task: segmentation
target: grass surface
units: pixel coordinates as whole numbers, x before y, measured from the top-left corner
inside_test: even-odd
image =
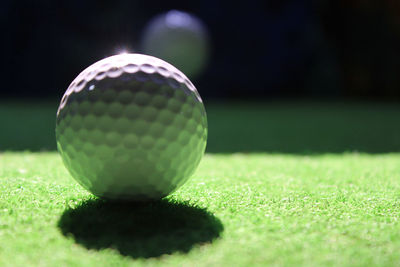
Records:
[[[0,155],[0,266],[25,265],[57,266],[62,265],[95,266],[128,265],[141,264],[173,266],[246,266],[270,264],[274,265],[313,266],[366,266],[371,265],[396,266],[400,261],[400,154],[373,155],[352,153],[305,156],[261,153],[257,154],[207,154],[193,178],[178,191],[163,201],[147,204],[120,204],[103,202],[94,198],[70,178],[57,153],[4,153]]]
[[[238,103],[206,103],[209,127],[209,133],[207,151],[211,153],[260,152],[288,153],[292,154],[339,153],[356,151],[370,153],[384,153],[400,151],[400,106],[394,104],[372,103],[309,102],[300,101],[294,102]],[[51,101],[0,101],[0,151],[9,150],[27,150],[36,151],[56,149],[54,126],[59,99]]]
[[[292,266],[398,266],[400,259],[400,152],[400,107],[393,104],[289,102],[272,103],[212,103],[207,105],[209,132],[208,152],[195,174],[181,189],[162,201],[149,203],[110,203],[97,199],[78,185],[68,174],[56,152],[37,152],[55,149],[54,127],[57,102],[4,102],[0,104],[0,245],[0,266],[120,266],[143,265],[188,266],[255,266],[259,265]]]

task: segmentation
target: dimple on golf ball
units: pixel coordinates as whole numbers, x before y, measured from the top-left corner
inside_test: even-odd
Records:
[[[162,60],[154,57],[140,54],[122,54],[103,59],[90,66],[78,75],[65,92],[57,112],[56,129],[57,147],[64,163],[72,176],[85,188],[97,196],[109,199],[124,200],[150,200],[163,198],[178,188],[190,177],[197,167],[204,153],[207,139],[207,120],[204,105],[195,87],[183,73],[173,66]]]

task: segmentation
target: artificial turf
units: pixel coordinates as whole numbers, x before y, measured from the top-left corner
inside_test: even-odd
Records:
[[[400,154],[374,155],[352,153],[348,154],[308,156],[273,154],[255,154],[207,155],[194,176],[187,184],[164,201],[145,204],[125,203],[108,203],[94,198],[70,178],[57,153],[1,153],[0,216],[0,266],[37,266],[80,265],[84,266],[146,264],[173,266],[204,266],[208,265],[243,266],[267,264],[286,265],[338,265],[342,266],[397,265],[400,261]]]
[[[400,109],[393,105],[292,104],[247,105],[220,105],[209,108],[210,134],[210,147],[194,176],[180,189],[164,200],[150,203],[111,203],[97,199],[78,185],[69,175],[56,152],[37,152],[39,145],[32,152],[9,148],[0,154],[0,266],[118,266],[141,265],[190,266],[249,266],[262,265],[297,266],[397,266],[400,261],[400,179],[399,126],[393,123],[400,113]],[[243,122],[246,127],[235,127],[235,119]],[[292,143],[293,147],[281,145],[282,139]],[[226,132],[225,139],[216,138]],[[43,112],[49,119],[53,116]],[[268,139],[275,136],[276,141]]]
[[[396,104],[327,101],[323,102],[309,101],[232,102],[215,102],[207,101],[206,108],[208,117],[209,129],[207,152],[214,153],[259,152],[301,154],[330,153],[339,153],[353,151],[372,153],[400,152],[400,106]],[[0,101],[0,151],[31,150],[29,151],[55,150],[56,146],[54,130],[57,110],[59,99],[42,101],[32,100],[18,101],[14,100]]]

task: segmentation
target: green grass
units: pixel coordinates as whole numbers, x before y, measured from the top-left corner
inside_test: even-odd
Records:
[[[64,167],[55,149],[54,128],[57,100],[52,102],[13,101],[0,103],[0,226],[0,266],[126,266],[135,265],[196,266],[398,266],[400,259],[400,106],[394,104],[319,102],[211,103],[206,105],[209,121],[209,139],[207,153],[194,176],[179,190],[164,200],[150,203],[110,203],[95,198],[72,179]]]
[[[294,102],[254,102],[240,103],[206,102],[209,126],[209,134],[207,151],[211,153],[260,152],[288,153],[293,154],[338,153],[358,151],[369,153],[400,152],[400,106],[395,104],[373,103],[309,102],[300,101]],[[49,101],[0,101],[0,151],[9,150],[26,150],[35,151],[56,150],[54,126],[59,99]]]
[[[70,178],[57,153],[37,153],[4,153],[0,155],[0,266],[26,265],[57,266],[61,265],[84,266],[140,265],[191,266],[249,266],[254,265],[335,266],[396,266],[400,261],[400,154],[369,155],[356,153],[315,155],[309,156],[259,153],[255,154],[207,154],[193,178],[178,191],[163,201],[145,204],[128,204],[108,203],[94,198]]]

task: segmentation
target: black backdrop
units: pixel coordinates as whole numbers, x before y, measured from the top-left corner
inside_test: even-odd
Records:
[[[235,3],[231,1],[136,1],[128,0],[100,1],[96,0],[80,1],[23,0],[17,1],[3,0],[1,4],[2,48],[1,80],[0,97],[60,97],[74,77],[87,66],[104,57],[114,54],[123,49],[135,51],[143,28],[153,16],[173,8],[190,12],[201,18],[209,28],[212,42],[212,55],[207,69],[195,82],[201,94],[207,97],[269,97],[273,96],[292,97],[322,96],[327,97],[352,97],[380,99],[400,99],[400,75],[398,75],[400,58],[400,4],[390,0],[363,1],[349,0],[248,0]]]

